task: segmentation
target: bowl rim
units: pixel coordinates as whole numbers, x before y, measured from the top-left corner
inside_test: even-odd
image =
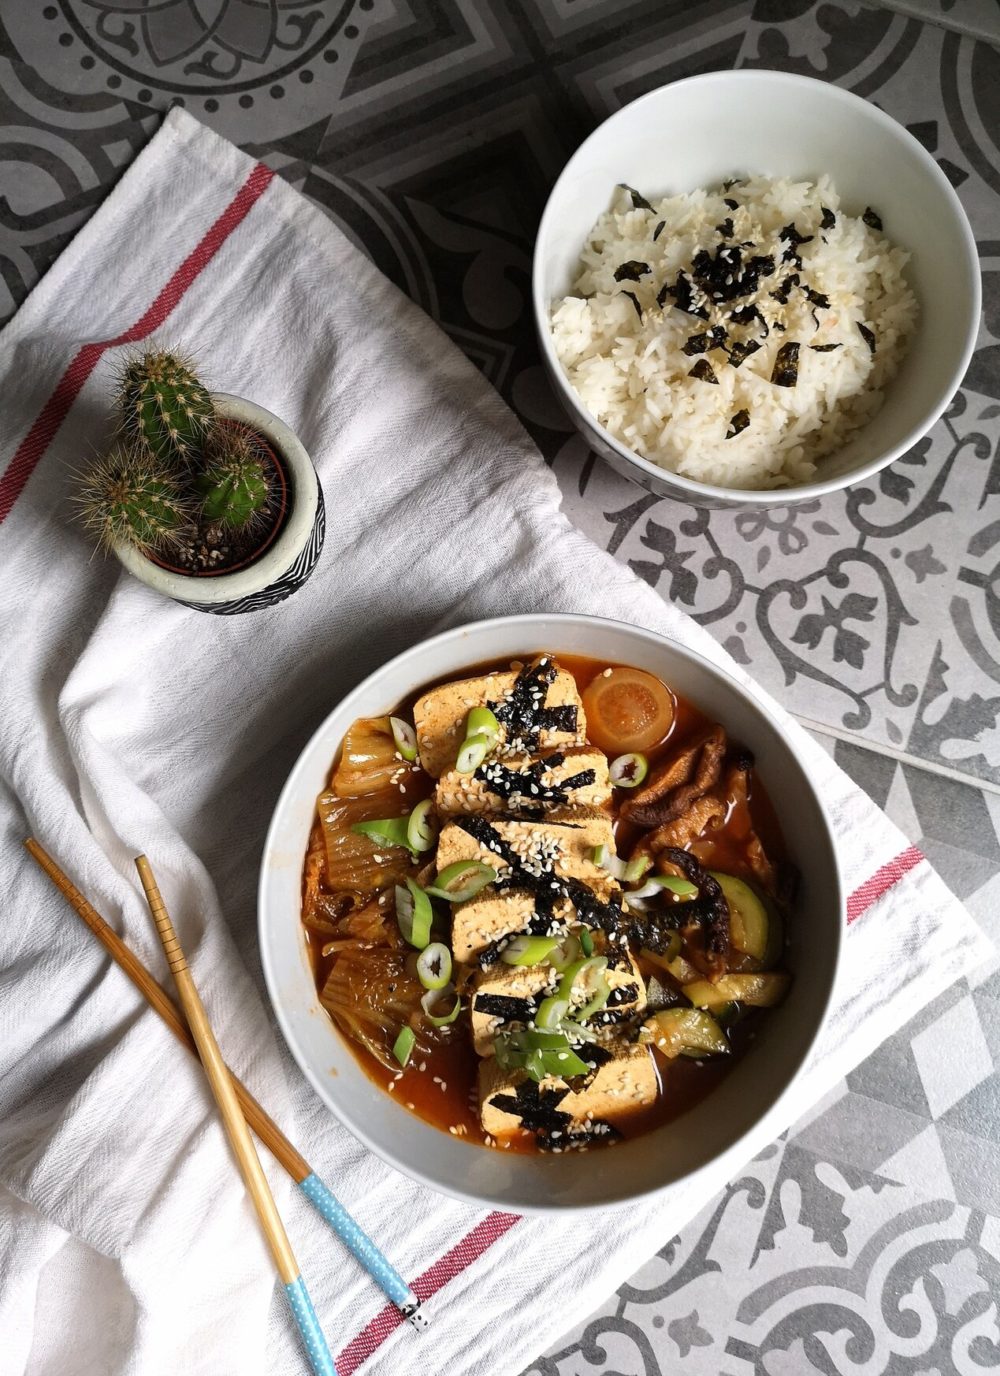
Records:
[[[483,636],[498,627],[523,626],[527,638],[538,632],[557,632],[561,626],[584,625],[624,630],[693,663],[736,691],[782,737],[785,733],[780,721],[736,677],[706,657],[663,634],[631,623],[582,613],[525,613],[494,617],[455,626],[424,639],[382,663],[334,704],[305,742],[278,796],[263,844],[257,890],[259,953],[269,1002],[291,1057],[324,1105],[354,1138],[378,1159],[422,1186],[475,1206],[512,1209],[531,1215],[582,1213],[627,1206],[681,1185],[724,1160],[737,1167],[744,1159],[741,1145],[767,1125],[773,1124],[772,1137],[783,1129],[776,1124],[795,1092],[806,1063],[826,1028],[842,976],[846,920],[846,897],[839,851],[827,809],[810,769],[800,762],[800,771],[815,803],[822,830],[821,840],[829,857],[838,922],[833,937],[833,954],[825,997],[810,1036],[800,1049],[786,1083],[757,1118],[717,1154],[673,1179],[636,1190],[607,1202],[580,1203],[558,1199],[547,1204],[476,1193],[430,1175],[407,1159],[404,1150],[377,1145],[365,1126],[337,1104],[336,1078],[324,1075],[312,1065],[279,994],[279,979],[264,932],[281,918],[271,911],[267,890],[271,868],[270,857],[279,849],[277,842],[284,815],[300,791],[300,776],[317,742],[328,734],[328,723],[335,714],[356,711],[370,691],[371,680],[389,670],[420,662],[428,647],[466,639],[471,631]]]
[[[981,271],[975,237],[961,200],[932,155],[902,124],[870,101],[829,81],[768,68],[746,68],[702,73],[664,84],[625,104],[601,121],[574,151],[551,187],[537,230],[532,260],[532,305],[543,358],[565,406],[622,459],[656,482],[678,489],[673,495],[683,500],[686,494],[695,505],[748,503],[758,507],[782,506],[824,496],[867,480],[912,448],[937,422],[960,387],[971,360],[979,330],[982,307]],[[888,451],[844,475],[779,489],[741,489],[702,483],[660,466],[621,443],[586,408],[569,381],[555,351],[547,317],[549,304],[542,296],[541,253],[556,217],[555,196],[597,136],[625,112],[658,99],[664,91],[721,81],[743,85],[777,83],[815,94],[818,88],[830,99],[856,109],[862,106],[868,119],[892,132],[922,163],[950,208],[965,250],[964,264],[972,298],[964,345],[945,385],[924,418]]]

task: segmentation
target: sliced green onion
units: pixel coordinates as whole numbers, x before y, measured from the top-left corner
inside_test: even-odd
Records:
[[[433,942],[426,946],[417,958],[416,969],[419,980],[425,989],[432,991],[443,989],[450,982],[452,971],[452,955],[447,945],[440,942]]]
[[[684,898],[692,898],[698,895],[698,887],[688,879],[670,875],[655,877],[661,887],[666,889],[678,896]]]
[[[544,999],[537,1010],[534,1017],[535,1027],[545,1029],[556,1029],[569,1010],[569,1000],[555,996],[549,996]]]
[[[466,775],[473,774],[484,761],[489,753],[489,744],[483,736],[468,737],[463,743],[458,754],[455,767],[458,773]]]
[[[573,1016],[578,1021],[583,1022],[605,1008],[611,993],[611,987],[607,979],[606,974],[602,972],[595,982],[593,995],[583,1006],[575,1010]]]
[[[571,1000],[578,979],[583,975],[583,984],[586,985],[591,975],[603,974],[607,967],[608,961],[606,957],[591,956],[575,962],[568,966],[563,974],[558,990],[558,996]]]
[[[417,760],[417,741],[414,727],[398,717],[390,716],[389,720],[391,732],[398,752],[405,761],[412,763]]]
[[[692,897],[697,895],[698,891],[697,887],[688,880],[669,875],[656,874],[648,877],[642,887],[627,892],[626,897],[630,902],[634,899],[645,900],[656,896],[665,889],[681,897]]]
[[[400,818],[371,820],[353,824],[351,829],[354,833],[367,836],[372,839],[390,845],[410,848],[407,834],[409,818]]]
[[[582,945],[579,939],[575,934],[569,933],[562,940],[548,955],[548,963],[561,973],[580,959]]]
[[[431,989],[426,992],[421,999],[421,1008],[433,1027],[442,1027],[453,1023],[461,1010],[462,1002],[453,985],[447,983],[440,989]],[[453,997],[454,1001],[449,1011],[442,1015],[436,1015],[431,1011],[439,1001],[447,997]]]
[[[393,1055],[402,1067],[406,1066],[416,1043],[416,1035],[409,1026],[404,1026],[398,1034],[392,1049]]]
[[[559,943],[557,937],[522,935],[514,937],[501,953],[500,959],[506,964],[513,966],[534,966],[543,963]]]
[[[622,755],[613,760],[609,768],[610,781],[617,787],[626,788],[634,788],[639,786],[644,780],[648,772],[648,761],[645,755],[637,752],[632,752]]]
[[[455,903],[464,902],[474,897],[497,878],[497,872],[494,868],[479,861],[465,860],[453,862],[438,874],[434,885],[428,886],[426,892],[431,895]]]
[[[624,879],[626,883],[638,883],[645,875],[652,866],[653,862],[651,857],[645,856],[640,856],[631,861],[625,866]]]
[[[580,932],[579,938],[583,954],[588,957],[594,954],[594,944],[592,934],[588,928],[582,928]]]
[[[579,1057],[573,1049],[567,1046],[565,1050],[542,1052],[543,1069],[547,1074],[564,1078],[569,1078],[590,1073],[591,1067]]]
[[[546,1070],[544,1060],[544,1055],[539,1049],[533,1049],[526,1054],[524,1061],[524,1067],[530,1077],[538,1083],[546,1077]]]
[[[399,885],[395,886],[395,902],[397,922],[405,941],[418,950],[423,950],[429,944],[433,917],[433,910],[427,893],[410,878],[406,876],[405,887]]]
[[[489,708],[480,706],[474,708],[469,712],[466,724],[466,738],[482,737],[487,741],[488,749],[493,749],[498,739],[500,731],[500,724],[496,716]]]
[[[609,873],[615,878],[620,880],[624,878],[626,870],[626,863],[615,854],[611,850],[606,844],[594,847],[592,854],[592,862]]]
[[[407,846],[416,853],[423,853],[433,848],[436,840],[436,830],[429,818],[433,803],[432,799],[426,799],[417,805],[409,815],[407,822]]]
[[[589,1074],[591,1068],[574,1050],[565,1032],[556,1030],[542,1030],[537,1028],[512,1033],[503,1033],[497,1036],[495,1046],[497,1061],[502,1069],[523,1068],[532,1079],[539,1081],[548,1076],[567,1078]]]

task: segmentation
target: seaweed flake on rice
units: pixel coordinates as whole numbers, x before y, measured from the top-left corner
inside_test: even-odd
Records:
[[[879,409],[886,386],[897,370],[916,321],[918,307],[903,273],[909,255],[885,239],[880,218],[867,207],[863,217],[846,213],[828,176],[813,183],[753,177],[729,185],[650,201],[632,188],[618,188],[612,206],[588,235],[572,294],[552,303],[551,325],[557,356],[585,406],[621,443],[662,467],[696,480],[732,488],[767,490],[809,481],[823,458],[841,447]]]

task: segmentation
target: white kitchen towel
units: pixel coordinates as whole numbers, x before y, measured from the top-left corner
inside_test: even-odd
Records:
[[[451,623],[528,610],[591,612],[640,624],[679,640],[748,682],[707,633],[569,526],[559,510],[557,486],[524,432],[470,362],[305,198],[176,110],[0,336],[0,376],[4,437],[0,543],[6,600],[2,639],[5,916],[0,931],[0,1355],[3,1376],[297,1373],[305,1367],[198,1067],[184,1054],[18,847],[33,832],[156,971],[166,972],[134,879],[133,854],[149,853],[229,1060],[428,1304],[433,1329],[422,1337],[405,1325],[279,1171],[271,1176],[339,1369],[402,1376],[423,1368],[463,1376],[512,1376],[690,1219],[742,1162],[728,1158],[642,1208],[550,1220],[482,1212],[419,1188],[372,1157],[319,1104],[277,1039],[263,999],[255,936],[254,885],[266,822],[289,767],[314,727],[343,693],[388,656]],[[72,470],[103,442],[119,342],[155,336],[195,353],[214,388],[251,397],[291,423],[316,461],[330,517],[325,551],[313,578],[287,602],[252,615],[216,618],[161,599],[91,551],[71,519]],[[987,942],[923,859],[790,718],[751,685],[784,726],[819,783],[839,837],[852,921],[839,1001],[792,1108],[802,1112],[895,1027],[989,953]]]

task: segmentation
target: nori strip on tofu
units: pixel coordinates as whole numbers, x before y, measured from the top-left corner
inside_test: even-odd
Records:
[[[742,409],[731,417],[730,427],[726,434],[725,439],[730,439],[735,437],[748,427],[750,423],[749,413],[746,409]]]
[[[683,353],[690,357],[705,353],[712,349],[723,347],[727,337],[727,332],[724,326],[718,325],[712,327],[709,331],[690,336],[682,347]]]
[[[827,295],[817,291],[808,285],[803,285],[802,290],[811,304],[819,308],[830,309],[830,302]]]
[[[734,231],[734,227],[732,218],[728,217],[715,227],[716,232],[722,236],[728,238],[732,237]]]
[[[732,345],[729,350],[729,362],[735,368],[739,368],[746,359],[761,348],[759,341],[751,340],[744,342],[738,342]]]
[[[657,225],[652,236],[653,243],[655,242],[665,227],[665,220],[661,220]]]
[[[856,322],[859,331],[867,344],[872,355],[876,353],[876,338],[872,330],[860,322]]]
[[[618,282],[625,280],[637,282],[645,275],[649,274],[651,270],[648,264],[637,260],[628,260],[620,265],[615,271],[614,280]]]
[[[879,232],[883,231],[883,223],[881,217],[869,205],[865,210],[862,216],[863,222],[871,228]]]
[[[799,342],[789,341],[781,345],[776,356],[770,381],[774,384],[785,387],[793,387],[797,384],[798,372]]]
[[[619,184],[619,186],[629,192],[631,196],[633,204],[633,208],[652,211],[653,207],[642,195],[629,185],[625,184]]]
[[[833,211],[825,206],[821,206],[822,212],[822,218],[820,224],[820,228],[825,230],[834,228],[836,224],[836,217]]]
[[[696,378],[706,383],[718,385],[718,380],[710,363],[706,358],[699,358],[690,371],[688,375]]]
[[[505,1022],[527,1023],[532,1017],[538,1005],[537,1000],[489,993],[477,993],[473,999],[473,1011],[486,1015],[498,1017]]]
[[[633,292],[625,290],[621,293],[627,296],[632,302],[641,323],[643,320],[643,312],[639,300]]]
[[[771,297],[783,304],[787,304],[791,290],[799,284],[801,279],[798,273],[792,273],[783,280],[779,288],[769,293]]]
[[[518,1085],[514,1094],[501,1094],[494,1097],[492,1102],[498,1108],[517,1117],[524,1128],[537,1132],[540,1143],[549,1132],[565,1132],[572,1120],[571,1115],[559,1109],[558,1105],[569,1092],[568,1088],[551,1087],[543,1090],[535,1080],[528,1078]]]
[[[830,352],[842,347],[842,343],[837,342],[818,345],[808,345],[809,348],[814,351],[823,353]]]
[[[519,770],[510,769],[497,759],[491,757],[475,770],[474,778],[482,783],[486,789],[497,797],[509,801],[514,798],[540,803],[571,803],[570,795],[574,790],[592,785],[596,779],[596,772],[592,769],[583,770],[563,780],[556,786],[543,784],[543,776],[547,771],[556,769],[566,761],[564,752],[556,752],[537,760],[525,769]]]

